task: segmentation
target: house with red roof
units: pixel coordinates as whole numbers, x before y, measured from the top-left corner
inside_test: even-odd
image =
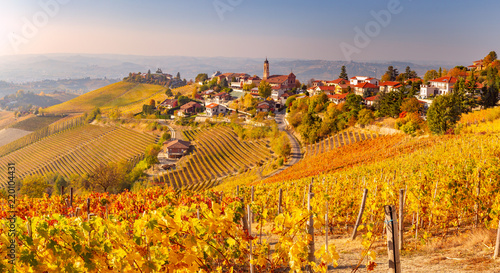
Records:
[[[379,83],[378,79],[370,77],[364,76],[355,76],[350,78],[350,85],[353,86],[363,83],[369,83],[374,85],[378,85]]]
[[[377,94],[379,90],[379,88],[377,85],[369,83],[370,82],[363,82],[365,83],[360,83],[356,85],[352,86],[354,87],[354,92],[355,94],[360,96],[367,97]]]
[[[203,107],[199,103],[192,101],[181,106],[179,111],[179,115],[190,115],[195,114],[200,112]]]
[[[341,94],[327,95],[329,101],[334,102],[332,103],[338,104],[342,103],[346,101],[346,96],[347,98],[348,93],[343,93],[345,94]]]
[[[478,70],[480,71],[484,69],[485,68],[483,59],[479,60],[475,61],[474,60],[473,65],[468,66],[467,68],[470,70]]]
[[[178,102],[177,99],[165,99],[159,106],[159,108],[171,109],[176,107],[178,106]]]
[[[216,103],[212,103],[206,106],[206,110],[207,116],[212,117],[217,116],[222,113],[222,114],[226,114],[228,110],[224,105],[221,105]]]
[[[165,151],[169,159],[170,158],[180,158],[186,154],[187,154],[191,145],[190,141],[185,141],[176,139],[169,142],[165,145]]]
[[[311,97],[312,96],[319,95],[319,94],[324,93],[328,95],[333,95],[336,91],[336,87],[334,86],[318,86],[314,87],[308,88],[308,91]]]
[[[432,80],[429,81],[429,85],[423,84],[421,85],[420,90],[420,97],[425,98],[432,96],[449,94],[453,89],[454,84],[457,82],[457,78],[453,77],[449,76],[451,77],[443,77]]]
[[[369,106],[373,106],[375,103],[379,98],[379,96],[377,95],[375,96],[373,96],[365,98],[364,101],[365,105]]]
[[[231,95],[225,92],[222,92],[218,93],[213,96],[214,102],[219,104],[222,103],[230,101],[232,99]]]
[[[383,81],[385,82],[380,82],[379,87],[379,91],[382,92],[390,92],[394,91],[399,88],[402,87],[402,84],[398,82],[392,81]]]
[[[275,104],[274,101],[270,100],[265,100],[267,101],[260,102],[256,107],[256,111],[257,113],[262,112],[274,112],[275,108]]]

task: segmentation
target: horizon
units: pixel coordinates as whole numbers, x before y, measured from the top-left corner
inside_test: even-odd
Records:
[[[364,0],[337,3],[318,1],[274,1],[270,3],[261,0],[252,2],[243,0],[234,1],[220,0],[200,1],[165,1],[153,0],[146,3],[137,3],[130,1],[101,1],[92,3],[69,0],[44,0],[36,3],[26,0],[8,2],[0,12],[0,56],[46,55],[51,54],[90,55],[116,55],[158,57],[162,56],[210,58],[265,58],[299,60],[314,60],[368,62],[404,62],[421,63],[425,61],[467,63],[480,59],[490,51],[500,47],[500,38],[489,33],[495,33],[495,12],[500,7],[500,3],[493,1],[474,3],[466,1],[441,1],[437,3],[430,1],[389,0],[376,2]],[[472,21],[465,22],[472,15],[476,15]]]

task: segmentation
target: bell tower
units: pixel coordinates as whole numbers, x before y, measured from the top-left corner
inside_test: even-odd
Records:
[[[263,80],[267,80],[267,79],[269,76],[269,61],[267,60],[267,56],[266,59],[264,63],[264,69],[263,76]]]

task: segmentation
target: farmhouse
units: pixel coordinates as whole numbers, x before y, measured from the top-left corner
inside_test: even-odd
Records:
[[[431,83],[428,85],[424,85],[426,84],[421,85],[420,93],[420,97],[425,98],[429,97],[430,96],[441,95],[445,95],[451,92],[455,83],[457,82],[457,78],[453,77],[443,77],[428,81]]]
[[[348,93],[343,93],[345,94],[340,94],[328,95],[328,100],[336,104],[339,104],[346,101],[346,96],[347,98]]]
[[[209,117],[213,117],[219,115],[220,113],[224,114],[227,112],[227,108],[223,105],[218,104],[214,103],[212,103],[206,106],[206,112]]]
[[[177,99],[166,99],[159,105],[160,108],[173,109],[171,108],[177,107],[178,103]]]
[[[168,142],[165,146],[165,152],[168,156],[168,158],[180,158],[186,154],[187,154],[191,145],[191,143],[187,141],[179,140],[175,140]]]
[[[199,103],[191,101],[185,104],[180,107],[180,113],[184,114],[185,115],[189,115],[197,113],[201,111],[202,107]]]

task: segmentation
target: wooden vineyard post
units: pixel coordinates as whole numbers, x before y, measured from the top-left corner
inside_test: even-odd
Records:
[[[400,189],[400,198],[399,217],[399,250],[403,249],[403,240],[404,222],[404,195],[405,191],[404,189]]]
[[[252,186],[251,189],[251,201],[253,204],[254,200],[254,186]],[[254,222],[254,218],[253,214],[248,214],[251,215],[251,220],[252,224]]]
[[[477,227],[479,223],[479,198],[480,192],[481,174],[481,169],[479,169],[478,174],[478,180],[477,193],[476,198],[477,196],[475,207],[475,219],[474,228],[478,228]]]
[[[73,188],[70,188],[70,205],[72,208],[73,204]]]
[[[238,198],[239,194],[239,184],[236,188],[236,195]]]
[[[314,195],[312,191],[313,184],[312,186],[313,179],[310,184],[309,187],[308,202],[307,206],[309,214],[308,228],[308,232],[311,237],[311,241],[309,243],[309,250],[308,261],[310,262],[314,262],[314,255],[315,251],[314,240],[314,223],[313,216],[312,212],[311,199]]]
[[[395,206],[387,205],[384,207],[385,213],[385,222],[386,226],[388,254],[389,264],[389,273],[400,273],[401,271],[400,257],[399,246],[398,229],[397,231],[398,225],[396,215],[396,211],[394,207]]]
[[[279,190],[278,206],[278,214],[281,214],[282,212],[282,197],[283,193],[281,187]]]
[[[77,207],[75,212],[75,216],[78,217],[79,217],[81,209],[78,207]]]
[[[368,189],[364,189],[364,191],[361,204],[360,209],[356,223],[353,230],[352,239],[353,240],[356,238],[357,234],[357,229],[361,222],[363,213],[365,207],[367,195],[368,193]]]
[[[328,201],[326,201],[326,205],[325,222],[325,253],[329,254],[328,253],[328,242],[329,230],[328,213]],[[328,268],[328,263],[327,266]]]
[[[250,273],[253,273],[254,271],[253,265],[251,261],[253,259],[252,248],[252,238],[251,240],[252,232],[251,230],[252,228],[253,215],[251,211],[250,205],[247,205],[248,217],[248,234],[250,239],[249,246],[249,251],[250,269]],[[252,188],[252,194],[253,192],[253,186]]]
[[[90,198],[87,198],[87,215],[91,214],[90,213]]]
[[[497,234],[495,247],[493,259],[499,258],[498,257],[500,249],[500,222],[499,220],[499,225],[497,230]]]

